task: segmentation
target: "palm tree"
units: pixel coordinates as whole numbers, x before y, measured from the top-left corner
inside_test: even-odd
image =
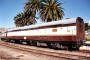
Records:
[[[41,0],[28,0],[25,4],[24,8],[25,10],[24,11],[27,16],[28,19],[34,23],[36,22],[35,17],[36,11],[39,11],[40,10],[42,5]]]
[[[58,0],[28,0],[25,4],[24,8],[24,12],[23,13],[19,13],[15,18],[14,16],[14,19],[16,26],[23,26],[33,24],[35,24],[36,20],[35,21],[36,15],[35,17],[36,11],[39,12],[41,13],[39,13],[41,18],[42,18],[43,22],[47,22],[54,21],[62,19],[64,15],[63,8],[61,7],[62,3]]]
[[[35,23],[36,22],[32,20],[34,20],[32,17],[28,18],[29,14],[23,13],[18,13],[20,14],[16,14],[18,15],[14,17],[14,21],[17,27],[21,26],[30,25]]]
[[[56,0],[43,0],[44,6],[43,7],[43,11],[41,11],[41,16],[44,21],[45,22],[49,22],[54,20],[54,21],[62,19],[64,15],[63,8],[61,7],[62,3],[60,1]]]
[[[25,17],[24,13],[18,13],[20,14],[16,14],[18,15],[14,17],[14,21],[17,27],[18,26],[22,26],[27,25],[28,22],[27,21]]]
[[[24,24],[21,24],[22,22],[23,13],[19,13],[18,15],[14,17],[14,21],[17,27],[18,26],[22,26]]]

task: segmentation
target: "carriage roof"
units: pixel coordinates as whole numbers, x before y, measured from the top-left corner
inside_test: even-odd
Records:
[[[45,23],[32,25],[21,27],[9,28],[8,31],[9,31],[15,30],[22,29],[35,28],[46,26],[49,26],[61,24],[69,24],[76,23],[77,18],[69,18],[71,19],[67,19],[55,21]]]

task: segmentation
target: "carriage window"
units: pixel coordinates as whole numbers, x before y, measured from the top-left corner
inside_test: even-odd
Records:
[[[52,29],[52,32],[57,32],[57,29]]]

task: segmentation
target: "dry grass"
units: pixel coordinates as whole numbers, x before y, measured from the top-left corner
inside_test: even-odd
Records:
[[[88,40],[90,40],[90,34],[86,35],[85,34],[85,38]]]

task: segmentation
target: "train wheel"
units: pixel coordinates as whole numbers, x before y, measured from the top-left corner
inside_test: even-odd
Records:
[[[6,39],[6,42],[10,42],[10,40],[8,39]]]
[[[47,46],[50,48],[52,48],[51,43],[47,43]]]
[[[75,49],[79,51],[80,46],[75,46]]]
[[[21,41],[19,40],[15,40],[15,43],[21,44]]]
[[[30,45],[35,46],[37,46],[37,42],[35,41],[30,41]]]
[[[69,51],[72,51],[73,50],[73,46],[71,45],[69,45],[68,48]]]
[[[15,43],[15,40],[10,40],[11,43]]]
[[[5,39],[3,39],[1,40],[7,42],[7,40]]]
[[[32,47],[33,43],[33,42],[30,40],[29,42]]]
[[[51,43],[51,47],[55,49],[57,48],[57,44],[55,43]]]
[[[38,43],[37,41],[37,46],[41,46],[39,41]]]
[[[68,50],[68,47],[66,45],[60,44],[59,43],[60,47],[59,48],[63,50]]]
[[[33,45],[36,46],[37,46],[37,42],[35,41],[33,41]]]
[[[28,44],[27,41],[22,41],[21,43],[25,45]]]
[[[26,41],[27,44],[30,45],[30,41]]]

